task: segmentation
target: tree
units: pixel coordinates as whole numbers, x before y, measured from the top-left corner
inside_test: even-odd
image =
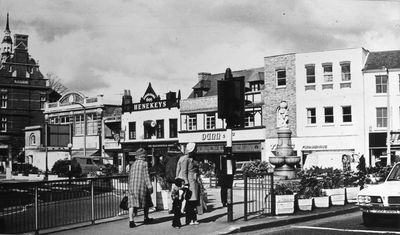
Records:
[[[46,74],[46,79],[48,79],[50,88],[54,89],[53,90],[61,95],[63,95],[70,90],[65,86],[62,84],[61,80],[56,74],[51,72]]]

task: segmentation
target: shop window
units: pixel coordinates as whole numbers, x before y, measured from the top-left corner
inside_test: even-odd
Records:
[[[36,145],[36,139],[35,134],[32,133],[29,137],[29,145],[34,146]]]
[[[95,114],[87,114],[87,118],[86,122],[87,128],[87,135],[96,135],[98,134],[99,120],[97,118],[97,114],[93,113]]]
[[[8,100],[8,94],[4,93],[3,92],[0,96],[0,108],[7,108]]]
[[[188,130],[197,130],[197,119],[196,114],[192,115],[188,115]]]
[[[128,128],[129,130],[129,139],[136,139],[136,122],[129,122]]]
[[[276,75],[277,87],[285,87],[286,85],[286,70],[281,69],[283,70],[278,70],[276,71]]]
[[[332,64],[333,63],[326,63],[322,65],[323,69],[324,82],[331,82],[333,81]]]
[[[216,127],[215,122],[216,124],[216,118],[215,113],[211,113],[213,114],[206,114],[206,129],[215,129]]]
[[[170,136],[168,137],[172,138],[176,138],[177,136],[177,129],[178,131],[177,121],[179,120],[175,119],[169,119],[169,132]]]
[[[1,119],[0,132],[7,132],[7,118],[5,117],[1,117]]]
[[[164,120],[157,120],[156,123],[156,137],[159,138],[164,138]]]
[[[315,65],[307,65],[305,66],[306,70],[306,82],[307,84],[311,84],[315,83]]]
[[[377,127],[380,128],[387,127],[387,108],[385,107],[381,108],[376,108],[376,115]]]
[[[315,124],[316,122],[316,109],[314,108],[307,108],[307,124]]]
[[[324,110],[325,123],[333,123],[334,121],[334,114],[333,107],[325,107]]]
[[[75,117],[74,130],[75,136],[83,135],[84,133],[84,119],[83,115],[76,115]]]
[[[343,122],[346,123],[352,122],[352,113],[351,106],[343,106],[342,109],[343,118]]]
[[[70,123],[70,120],[68,116],[62,116],[64,117],[60,117],[60,123],[62,124],[66,124]]]
[[[378,75],[374,76],[376,77],[376,93],[386,93],[387,91],[387,75]]]
[[[341,71],[342,81],[350,81],[351,79],[350,62],[344,62],[340,64],[341,68]]]

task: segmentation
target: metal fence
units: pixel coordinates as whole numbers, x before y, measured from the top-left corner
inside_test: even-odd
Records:
[[[119,209],[119,204],[127,189],[127,176],[115,176],[111,177],[105,177],[50,181],[15,183],[0,183],[0,233],[20,233],[36,231],[55,227],[87,222],[93,223],[97,220],[115,217],[128,212]]]
[[[261,174],[245,175],[243,176],[244,180],[244,220],[247,220],[249,215],[275,215],[275,197],[273,188],[274,184],[273,173],[259,173]]]

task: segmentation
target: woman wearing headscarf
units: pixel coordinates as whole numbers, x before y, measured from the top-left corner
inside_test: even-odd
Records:
[[[187,194],[186,215],[186,224],[192,225],[199,224],[197,220],[197,214],[196,209],[199,204],[200,194],[200,176],[199,163],[196,158],[196,147],[195,143],[188,143],[186,147],[186,154],[188,155],[187,168],[187,177],[189,185],[189,193]]]
[[[152,219],[148,217],[149,208],[153,206],[150,194],[154,191],[150,180],[148,168],[148,164],[146,161],[146,152],[143,148],[139,148],[136,152],[135,161],[130,168],[128,180],[128,195],[129,217],[129,227],[132,228],[136,226],[134,222],[134,215],[133,213],[137,214],[137,208],[143,208],[144,212],[144,224],[150,224],[152,221]]]

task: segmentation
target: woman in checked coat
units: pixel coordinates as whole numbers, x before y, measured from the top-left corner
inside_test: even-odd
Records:
[[[137,208],[143,208],[144,212],[144,224],[148,224],[152,222],[152,219],[148,217],[149,208],[153,206],[150,194],[154,191],[150,179],[148,169],[148,165],[146,161],[146,152],[143,148],[139,148],[136,152],[135,162],[131,165],[129,173],[128,182],[128,195],[129,217],[129,227],[132,228],[136,226],[134,222],[134,217],[133,213],[137,213]]]

